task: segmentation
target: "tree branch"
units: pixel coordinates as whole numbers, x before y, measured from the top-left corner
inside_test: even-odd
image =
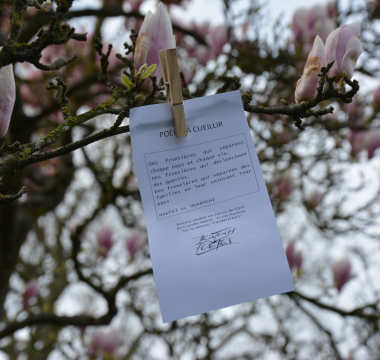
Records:
[[[297,104],[293,104],[277,107],[265,107],[248,104],[252,101],[252,93],[246,93],[242,95],[242,99],[245,111],[253,113],[261,113],[271,115],[275,115],[279,114],[283,115],[287,115],[293,118],[296,126],[301,130],[304,130],[301,119],[313,116],[316,117],[328,114],[329,113],[333,113],[334,108],[332,107],[315,111],[316,110],[310,110],[322,102],[335,98],[342,100],[344,103],[348,103],[352,102],[352,98],[359,90],[359,85],[357,80],[350,81],[345,75],[343,79],[351,88],[351,90],[342,92],[338,89],[334,87],[334,83],[335,77],[329,78],[328,73],[334,62],[331,62],[326,68],[322,66],[321,70],[319,87],[317,89],[318,93],[314,99]],[[324,86],[327,81],[327,87]]]

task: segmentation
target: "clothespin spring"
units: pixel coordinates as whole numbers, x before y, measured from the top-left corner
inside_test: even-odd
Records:
[[[168,82],[165,83],[166,89],[166,102],[169,102],[169,97],[170,83]],[[173,107],[177,107],[184,106],[184,103],[183,102],[179,104],[174,104]]]

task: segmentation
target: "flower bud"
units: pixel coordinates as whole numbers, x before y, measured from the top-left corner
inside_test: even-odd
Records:
[[[308,197],[308,201],[312,207],[315,207],[322,201],[325,194],[325,193],[320,191],[317,189],[316,189],[310,193]]]
[[[324,21],[328,19],[328,9],[321,5],[316,5],[312,7],[308,13],[306,21],[307,21],[307,25],[309,29],[313,29],[315,25],[317,22],[324,23]]]
[[[99,253],[102,257],[106,257],[108,252],[112,247],[114,243],[112,239],[113,235],[113,231],[106,227],[101,229],[98,233],[97,240],[99,248]]]
[[[119,355],[118,350],[123,340],[122,335],[116,329],[108,331],[102,331],[98,330],[93,333],[89,350],[88,354],[91,359],[99,359],[97,358],[106,359],[117,359]]]
[[[380,106],[380,86],[378,86],[375,91],[373,95],[373,98],[372,105],[374,109],[378,109]]]
[[[346,71],[348,79],[351,79],[353,74],[356,63],[358,58],[362,52],[362,41],[360,35],[360,23],[350,23],[352,24],[344,25],[331,32],[326,41],[325,50],[327,63],[334,61],[334,64],[330,70],[330,76],[337,76],[336,81],[339,81],[343,76],[343,71]]]
[[[23,305],[24,309],[26,309],[35,303],[36,300],[39,294],[38,284],[37,280],[30,280],[26,285],[26,287],[23,296]]]
[[[134,258],[137,252],[141,249],[144,244],[144,239],[143,239],[141,234],[137,231],[135,231],[127,238],[126,242],[126,246],[129,253],[132,259]]]
[[[350,280],[355,276],[351,273],[351,265],[349,261],[347,260],[337,261],[333,266],[333,273],[335,284],[336,288],[337,287],[338,291],[341,291],[342,287]]]
[[[364,144],[365,132],[359,131],[355,131],[349,130],[348,134],[347,135],[347,139],[349,140],[351,147],[351,156],[356,158],[358,154],[363,150],[364,150]]]
[[[15,101],[15,83],[13,71],[13,65],[11,64],[0,68],[0,138],[4,137],[8,130]]]
[[[158,66],[157,67],[152,75],[157,76],[157,85],[162,77],[162,71],[159,59],[158,51],[177,47],[176,46],[175,36],[173,35],[172,24],[169,16],[163,4],[160,2],[153,14],[150,10],[145,17],[137,38],[134,60],[135,69],[140,69],[145,63],[149,67],[154,64]],[[142,89],[149,92],[154,88],[151,81],[148,77],[144,83]]]
[[[370,130],[365,133],[363,143],[364,143],[364,147],[368,152],[368,159],[371,159],[374,155],[375,151],[380,148],[380,130],[376,129],[378,130]]]
[[[211,29],[210,34],[211,51],[214,58],[215,58],[222,54],[224,45],[228,42],[227,29],[228,28],[224,25],[220,25]]]
[[[320,74],[322,66],[326,66],[326,61],[323,42],[319,36],[317,35],[314,42],[313,47],[306,62],[303,75],[301,77],[298,81],[295,94],[295,99],[297,103],[304,101],[309,101],[313,99],[317,94],[317,89],[319,82],[320,77],[318,75]]]
[[[273,195],[277,197],[280,201],[286,201],[289,197],[293,191],[295,187],[293,179],[288,171],[279,175],[275,175],[275,176],[273,180],[273,187],[272,191]]]
[[[328,13],[329,18],[333,19],[337,17],[338,13],[337,1],[330,1],[326,4],[326,8]]]
[[[302,265],[303,259],[302,253],[299,251],[295,251],[295,241],[293,240],[287,245],[285,253],[288,261],[289,267],[291,270],[296,269],[298,275],[300,274]]]
[[[295,42],[302,41],[306,37],[308,37],[308,33],[307,20],[309,12],[310,11],[304,8],[300,8],[294,13],[292,21],[292,30]]]

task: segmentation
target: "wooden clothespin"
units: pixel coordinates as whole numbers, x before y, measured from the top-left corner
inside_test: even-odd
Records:
[[[178,138],[187,136],[187,128],[184,110],[181,86],[176,49],[168,49],[159,51],[159,55],[162,69],[164,84],[166,85],[167,98],[171,105],[174,119],[174,126],[176,135]]]

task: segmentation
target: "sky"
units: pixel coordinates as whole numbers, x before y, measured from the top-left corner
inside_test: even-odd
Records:
[[[215,24],[223,23],[223,11],[220,0],[193,0],[187,4],[186,17],[194,19],[198,22],[206,21],[207,20]],[[283,19],[286,23],[290,23],[292,15],[295,9],[299,7],[305,6],[305,0],[268,0],[263,2],[274,17],[278,17],[282,12],[284,16]],[[246,5],[250,2],[247,0],[241,0],[236,3],[237,8],[246,8]],[[306,6],[310,7],[316,4],[324,3],[327,1],[315,0],[308,1]],[[152,8],[154,8],[155,1],[152,1]],[[178,14],[186,12],[178,10]]]

